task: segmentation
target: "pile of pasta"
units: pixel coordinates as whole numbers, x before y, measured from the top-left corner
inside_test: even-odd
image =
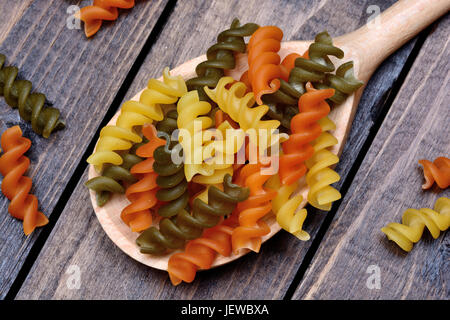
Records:
[[[168,270],[173,285],[193,281],[197,270],[211,268],[217,256],[228,256],[250,250],[259,253],[263,237],[272,231],[265,218],[274,214],[279,226],[305,242],[310,236],[302,227],[308,211],[301,208],[302,196],[296,193],[302,176],[309,189],[307,201],[311,206],[327,211],[342,195],[331,185],[341,178],[332,168],[340,159],[329,150],[339,142],[333,135],[335,125],[329,117],[331,106],[336,107],[364,84],[353,76],[353,62],[344,62],[337,70],[329,57],[343,59],[344,52],[333,45],[332,39],[326,31],[318,34],[307,52],[290,54],[282,60],[279,54],[283,33],[277,26],[259,26],[250,22],[242,26],[236,18],[229,28],[218,35],[217,42],[207,50],[207,59],[196,67],[196,77],[185,80],[180,76],[171,75],[168,68],[163,70],[162,80],[151,79],[137,101],[124,102],[115,124],[104,127],[101,131],[95,152],[87,159],[95,168],[99,175],[86,182],[86,186],[96,192],[98,206],[104,206],[114,193],[125,194],[130,204],[122,209],[121,218],[134,232],[139,232],[136,242],[142,254],[169,255]],[[249,69],[238,79],[225,75],[236,66],[235,53],[247,53]],[[280,170],[274,169],[277,162]]]

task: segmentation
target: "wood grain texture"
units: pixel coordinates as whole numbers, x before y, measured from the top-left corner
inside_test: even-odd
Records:
[[[2,42],[7,36],[9,32],[21,17],[25,11],[31,4],[33,0],[25,0],[21,1],[3,1],[0,4],[0,21],[2,22],[0,25],[0,42]]]
[[[27,153],[32,163],[28,174],[33,179],[34,187],[32,191],[40,200],[40,207],[45,214],[50,215],[98,127],[137,56],[142,48],[167,2],[163,0],[157,1],[138,1],[135,8],[122,13],[114,24],[106,24],[93,39],[87,40],[82,30],[71,30],[66,27],[67,7],[75,2],[38,0],[33,2],[14,26],[0,46],[0,51],[7,55],[7,63],[19,67],[19,77],[32,81],[34,90],[45,93],[48,99],[59,109],[67,123],[67,128],[63,131],[55,133],[47,140],[37,136],[31,131],[30,126],[20,119],[17,110],[12,110],[1,98],[0,103],[0,131],[19,123],[25,134],[33,143],[31,151]],[[21,223],[10,217],[7,210],[9,204],[5,197],[0,198],[0,298],[6,294],[30,249],[40,232],[35,232],[27,238],[23,234]]]
[[[403,212],[408,208],[433,207],[436,199],[441,196],[450,196],[450,190],[441,191],[436,187],[429,191],[422,191],[423,176],[422,169],[417,163],[418,159],[434,159],[439,156],[449,156],[450,150],[450,110],[448,106],[450,69],[448,65],[450,54],[448,35],[450,28],[450,17],[446,16],[427,39],[374,141],[331,227],[293,299],[450,299],[450,278],[449,274],[450,240],[448,232],[435,240],[427,232],[407,255],[379,230],[390,222],[400,222]],[[367,268],[372,265],[380,267],[381,288],[370,290],[365,284],[371,273],[367,273]]]
[[[82,299],[96,298],[103,299],[119,298],[128,299],[217,299],[221,298],[238,299],[281,299],[295,275],[311,243],[300,242],[284,232],[278,234],[265,244],[259,254],[250,254],[232,263],[216,269],[199,273],[194,283],[172,287],[165,272],[154,270],[135,262],[116,248],[103,231],[95,217],[89,203],[89,194],[82,184],[87,178],[86,171],[18,295],[18,299],[40,298],[53,299],[67,298]],[[172,67],[201,54],[212,44],[216,35],[228,26],[234,16],[239,17],[243,23],[256,20],[260,25],[275,24],[283,29],[286,40],[309,39],[325,28],[334,36],[346,33],[364,24],[368,17],[366,10],[369,5],[378,4],[383,10],[395,1],[304,1],[300,3],[272,1],[243,2],[231,1],[193,2],[179,1],[162,33],[145,61],[127,94],[128,99],[144,87],[149,77],[158,77],[165,64]],[[356,119],[361,121],[350,134],[351,148],[347,148],[342,157],[349,157],[348,161],[341,164],[338,170],[345,177],[362,145],[380,109],[384,107],[385,98],[399,74],[413,46],[414,41],[408,44],[387,60],[374,75],[363,96]],[[82,283],[79,290],[69,290],[66,283],[70,275],[66,273],[70,265],[76,265],[81,269]],[[310,216],[305,225],[308,232],[315,237],[325,215],[309,208]]]

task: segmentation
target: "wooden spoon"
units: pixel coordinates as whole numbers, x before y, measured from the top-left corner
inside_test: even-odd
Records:
[[[356,77],[367,84],[372,74],[381,62],[427,26],[449,10],[450,6],[450,0],[400,0],[377,18],[377,22],[366,25],[353,32],[334,39],[334,44],[345,52],[345,57],[343,61],[353,60]],[[95,193],[90,191],[94,210],[104,230],[115,244],[134,259],[147,265],[162,270],[167,270],[169,254],[161,257],[141,254],[135,242],[138,234],[132,232],[128,226],[121,220],[120,215],[123,208],[129,204],[124,195],[115,195],[104,207],[97,207]],[[339,155],[342,151],[364,88],[360,88],[356,93],[352,95],[341,105],[332,110],[329,117],[336,123],[336,129],[333,133],[339,143],[330,151]],[[206,56],[203,55],[187,62],[170,71],[174,75],[181,75],[185,80],[196,76],[195,67],[202,61],[206,60]],[[302,54],[308,49],[311,41],[292,41],[283,43],[279,52],[282,59],[288,54],[294,52]],[[237,79],[248,67],[246,54],[237,55],[237,67],[228,74]],[[271,232],[263,238],[263,242],[267,240],[281,229],[272,215],[267,221],[271,228]],[[227,257],[218,256],[213,266],[223,265],[240,257],[249,251],[245,251],[240,254]],[[306,199],[308,189],[303,179],[299,182],[300,186],[298,192]],[[89,171],[89,179],[98,175],[91,164]],[[116,114],[109,124],[115,124],[118,114]],[[138,100],[140,93],[131,99]],[[339,63],[335,58],[332,62]]]

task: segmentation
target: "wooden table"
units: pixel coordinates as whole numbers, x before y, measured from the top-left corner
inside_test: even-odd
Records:
[[[66,28],[67,7],[72,4],[86,5],[89,1],[1,1],[0,8],[0,51],[7,55],[8,62],[20,67],[20,76],[32,81],[35,89],[44,93],[61,111],[67,121],[68,128],[46,140],[37,136],[1,98],[0,105],[0,131],[19,123],[34,145],[28,154],[32,163],[29,173],[34,183],[33,193],[39,197],[41,209],[49,216],[50,223],[27,238],[23,235],[21,223],[9,216],[5,196],[0,198],[0,297],[22,299],[370,299],[449,299],[450,238],[447,233],[434,241],[427,232],[409,255],[402,252],[380,232],[380,228],[391,221],[399,221],[405,208],[431,207],[438,196],[449,196],[449,191],[421,191],[422,171],[416,161],[421,158],[433,159],[441,155],[449,155],[449,56],[448,39],[450,20],[447,14],[387,59],[379,68],[365,89],[350,135],[337,169],[342,178],[337,185],[343,196],[328,214],[311,209],[304,228],[311,234],[311,241],[301,242],[283,231],[264,244],[259,254],[250,254],[230,264],[208,271],[200,272],[194,282],[173,287],[166,272],[151,269],[134,261],[118,249],[103,231],[92,210],[88,192],[83,184],[87,179],[87,156],[92,153],[100,128],[106,124],[122,103],[144,87],[149,78],[158,77],[165,66],[174,67],[205,52],[220,31],[227,28],[236,15],[243,23],[252,21],[261,25],[276,24],[284,30],[285,40],[309,39],[326,28],[334,37],[349,32],[366,23],[373,12],[367,10],[370,5],[377,5],[382,11],[396,1],[391,0],[215,1],[181,1],[159,0],[138,1],[135,9],[122,11],[116,23],[106,23],[95,37],[87,41],[82,31]],[[81,279],[78,290],[70,285],[71,277],[79,267]],[[380,286],[370,277],[379,272]]]

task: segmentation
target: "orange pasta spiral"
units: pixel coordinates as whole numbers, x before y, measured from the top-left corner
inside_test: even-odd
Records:
[[[94,0],[93,5],[88,6],[81,8],[79,13],[77,17],[85,23],[85,33],[87,37],[93,36],[100,28],[102,24],[102,20],[107,20],[112,21],[118,19],[118,8],[125,9],[133,8],[135,4],[135,0]]]
[[[262,240],[261,238],[270,232],[270,228],[265,221],[260,220],[271,211],[272,205],[271,201],[277,196],[277,191],[266,189],[262,185],[272,176],[262,174],[263,165],[259,162],[255,164],[248,164],[242,168],[236,181],[236,184],[243,185],[250,188],[250,197],[245,201],[238,204],[237,209],[239,213],[239,226],[233,231],[232,238],[232,244],[233,252],[237,254],[242,248],[247,248],[255,252],[259,252]]]
[[[263,104],[261,97],[265,94],[275,93],[280,87],[280,78],[288,82],[289,73],[285,66],[280,64],[280,57],[277,52],[280,50],[283,34],[282,30],[275,26],[265,26],[258,29],[252,36],[249,41],[248,48],[248,59],[249,69],[247,74],[244,74],[242,80],[248,78],[248,84],[249,82],[255,95],[255,99],[259,106]]]
[[[334,89],[326,89],[320,90],[314,89],[310,83],[306,84],[307,92],[300,97],[298,105],[299,107],[299,113],[291,119],[291,134],[288,140],[282,144],[283,152],[280,159],[279,175],[283,184],[290,185],[305,175],[307,168],[304,162],[313,156],[315,150],[310,143],[319,137],[322,131],[320,125],[316,122],[329,114],[330,108],[325,99],[332,97],[334,94]]]
[[[308,59],[308,52],[304,52],[306,53],[302,56],[296,53],[292,53],[286,56],[281,63],[281,65],[283,65],[289,73],[295,66],[295,60],[298,58],[302,57],[306,59]]]
[[[442,189],[446,189],[450,184],[450,159],[445,157],[438,157],[432,162],[428,160],[423,159],[418,161],[423,167],[425,182],[422,186],[423,190],[431,188],[434,182]]]
[[[143,135],[150,141],[137,149],[136,154],[139,156],[147,159],[133,166],[130,171],[132,174],[141,175],[139,181],[127,188],[126,195],[131,204],[124,208],[121,214],[121,218],[126,224],[130,226],[133,232],[140,232],[149,228],[152,224],[152,214],[150,209],[154,207],[157,202],[156,193],[158,189],[156,181],[157,175],[153,170],[153,165],[154,161],[153,154],[154,150],[158,147],[165,144],[165,140],[158,138],[156,129],[153,125],[147,124],[142,129]]]
[[[230,225],[230,219],[227,219],[221,224],[212,228],[205,230],[201,238],[189,241],[186,246],[185,251],[180,253],[176,253],[171,256],[168,263],[168,272],[173,285],[178,285],[183,281],[189,283],[191,283],[194,279],[198,269],[210,269],[218,253],[223,256],[229,256],[231,253],[231,236],[233,232],[233,228]]]
[[[38,199],[33,195],[29,194],[32,186],[32,180],[24,175],[30,164],[30,159],[23,155],[31,147],[31,142],[29,139],[22,137],[22,132],[19,126],[15,126],[6,130],[1,137],[1,146],[4,153],[0,158],[0,174],[4,177],[1,187],[3,193],[11,202],[8,209],[12,216],[23,221],[23,228],[25,235],[31,234],[36,227],[44,226],[48,223],[48,219],[42,212],[38,211]]]

